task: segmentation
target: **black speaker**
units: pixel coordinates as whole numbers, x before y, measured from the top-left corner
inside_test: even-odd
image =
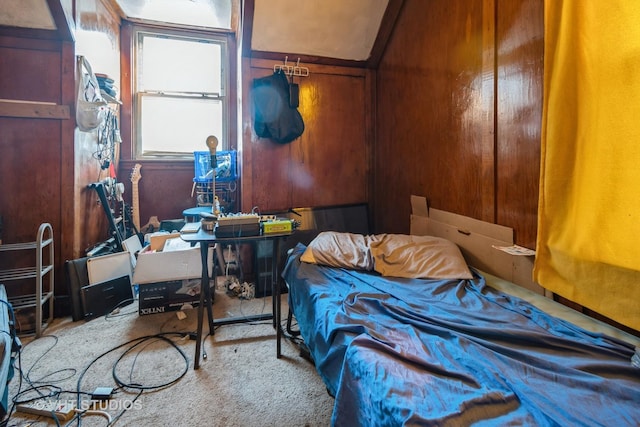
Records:
[[[84,318],[88,320],[108,314],[113,311],[116,307],[122,307],[131,304],[134,300],[130,277],[129,274],[121,277],[82,287],[81,291],[82,301],[84,309]]]
[[[69,260],[65,262],[66,271],[69,287],[69,291],[72,307],[72,321],[78,321],[84,319],[84,312],[81,295],[81,289],[89,284],[87,265],[88,256],[74,260]]]

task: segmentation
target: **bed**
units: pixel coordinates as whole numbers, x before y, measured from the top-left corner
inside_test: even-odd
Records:
[[[464,425],[526,425],[561,426],[578,425],[637,426],[640,422],[640,370],[631,364],[637,338],[572,311],[542,296],[469,265],[456,244],[443,237],[383,234],[365,235],[340,232],[322,232],[308,245],[298,244],[290,253],[282,275],[289,288],[289,305],[297,321],[300,334],[329,393],[335,397],[332,424],[337,426]],[[565,314],[571,317],[572,322],[562,319]]]

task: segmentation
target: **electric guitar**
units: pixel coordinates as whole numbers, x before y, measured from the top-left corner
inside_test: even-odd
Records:
[[[161,224],[157,216],[151,216],[144,226],[140,227],[139,193],[138,183],[142,176],[140,172],[141,168],[141,164],[136,164],[133,169],[131,174],[132,192],[132,221],[139,232],[142,233],[150,232],[159,230]]]
[[[134,225],[136,230],[140,230],[140,224],[139,201],[139,194],[138,185],[139,181],[142,177],[140,172],[141,168],[141,164],[136,164],[133,169],[131,175],[130,179],[132,184],[132,221]]]

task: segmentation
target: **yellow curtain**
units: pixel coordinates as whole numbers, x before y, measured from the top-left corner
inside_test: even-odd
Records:
[[[547,289],[634,329],[640,330],[640,0],[545,0],[544,96],[542,130],[542,153],[536,261],[534,267],[534,279]]]

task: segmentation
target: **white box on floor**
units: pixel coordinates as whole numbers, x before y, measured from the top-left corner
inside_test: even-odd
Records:
[[[170,252],[154,251],[148,246],[138,253],[136,266],[134,270],[133,283],[141,285],[148,283],[154,283],[189,279],[200,278],[202,274],[202,267],[200,249],[198,245],[188,249],[171,251]],[[209,247],[208,261],[209,271],[209,276],[211,276],[213,262],[211,262],[213,252],[213,247]]]
[[[87,258],[87,269],[89,284],[95,284],[104,282],[108,280],[115,279],[127,275],[128,275],[131,280],[132,272],[132,267],[130,254],[127,252],[120,252],[116,253]]]

